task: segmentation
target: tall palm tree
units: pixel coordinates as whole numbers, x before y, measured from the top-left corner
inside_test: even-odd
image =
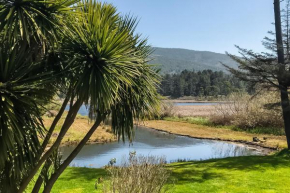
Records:
[[[0,95],[0,188],[0,192],[16,192],[23,178],[27,173],[33,167],[41,153],[39,137],[44,137],[46,132],[41,120],[41,107],[50,101],[57,90],[55,86],[56,83],[55,68],[56,63],[51,64],[53,60],[53,50],[57,42],[57,37],[60,37],[61,33],[57,33],[62,20],[63,15],[68,14],[71,9],[71,5],[77,2],[76,0],[48,0],[44,1],[36,0],[4,0],[0,2]]]
[[[22,42],[27,48],[21,56],[17,50],[14,54],[17,58],[28,53],[30,49],[34,50],[27,61],[29,73],[22,75],[30,80],[32,88],[38,89],[35,94],[25,93],[29,96],[32,102],[22,107],[30,107],[20,112],[26,116],[38,117],[34,121],[29,133],[19,134],[18,130],[13,131],[13,135],[35,140],[34,146],[38,148],[34,152],[30,142],[22,143],[22,148],[31,151],[33,156],[25,159],[20,159],[19,164],[26,165],[23,170],[10,167],[13,171],[18,170],[19,176],[12,186],[14,191],[23,192],[32,179],[44,164],[41,174],[53,167],[53,173],[48,176],[40,175],[33,192],[38,192],[41,185],[45,179],[44,192],[49,192],[59,176],[79,152],[102,121],[109,116],[112,118],[112,127],[114,132],[120,139],[127,135],[131,140],[133,132],[133,119],[140,119],[159,109],[158,94],[156,88],[159,82],[159,76],[156,70],[151,66],[147,65],[147,59],[151,52],[146,40],[141,39],[135,32],[137,20],[129,16],[121,16],[113,5],[98,3],[92,0],[84,0],[76,5],[76,0],[5,0],[0,2],[0,33],[2,38],[11,43]],[[64,136],[74,121],[78,111],[83,103],[90,108],[90,118],[94,123],[92,127],[72,153],[62,164],[52,165],[55,154]],[[66,96],[61,109],[47,132],[43,130],[39,110],[45,101],[49,101],[53,93],[63,90],[58,85],[65,86]],[[56,141],[45,153],[44,150],[58,121],[62,115],[67,104],[71,106]],[[3,124],[3,128],[7,130],[10,126],[10,116]],[[5,81],[4,86],[0,84],[0,96],[8,87]],[[3,166],[8,166],[12,161],[4,157]],[[44,140],[41,145],[37,138],[43,133]],[[23,87],[28,85],[23,80],[18,85]],[[16,98],[21,102],[24,98],[19,94]],[[10,171],[5,171],[3,167],[0,171],[8,175]],[[19,71],[17,65],[10,73]],[[31,70],[34,65],[38,66],[35,72]],[[40,93],[40,89],[53,91]],[[13,44],[9,44],[6,48],[14,48]],[[9,110],[0,107],[5,114]],[[18,111],[18,107],[14,106],[10,108]],[[26,47],[19,43],[19,49]],[[35,111],[31,110],[31,106],[35,107]],[[6,62],[14,62],[10,59]],[[12,51],[10,55],[14,57]],[[18,117],[14,118],[18,121]]]
[[[71,22],[71,28],[73,32],[70,37],[66,38],[62,43],[61,52],[66,54],[70,65],[75,66],[76,70],[74,78],[75,84],[74,89],[76,101],[74,104],[84,104],[90,106],[90,117],[95,123],[91,129],[69,157],[63,163],[50,178],[46,185],[44,192],[49,192],[52,186],[61,173],[69,164],[85,144],[94,131],[96,130],[102,120],[109,116],[112,116],[112,126],[113,130],[117,136],[124,138],[125,134],[131,139],[133,128],[133,120],[151,112],[155,111],[159,108],[157,89],[157,85],[159,82],[159,76],[156,71],[150,66],[146,64],[149,55],[151,51],[145,40],[140,39],[140,35],[134,33],[136,25],[136,19],[126,16],[122,17],[117,13],[116,8],[109,4],[102,4],[91,1],[83,1],[78,11],[80,13],[79,17],[75,17],[75,22]],[[52,146],[51,151],[60,144],[58,140],[62,138],[61,131],[55,144]],[[62,131],[69,129],[63,127]],[[71,112],[79,110],[77,109],[71,111]]]

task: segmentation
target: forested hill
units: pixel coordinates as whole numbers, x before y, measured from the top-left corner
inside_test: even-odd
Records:
[[[228,55],[211,52],[205,51],[197,51],[184,49],[174,48],[161,48],[155,47],[152,56],[155,59],[149,63],[154,64],[160,64],[161,71],[163,74],[172,73],[179,73],[184,70],[190,70],[200,71],[209,69],[213,71],[226,71],[225,67],[221,63],[221,62],[228,65],[232,67],[237,67],[237,63],[232,60]]]

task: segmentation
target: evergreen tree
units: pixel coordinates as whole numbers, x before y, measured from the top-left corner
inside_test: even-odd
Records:
[[[276,37],[272,39],[270,38],[265,38],[264,45],[271,52],[265,53],[256,53],[250,50],[244,49],[237,47],[242,55],[242,58],[229,54],[228,55],[238,62],[240,70],[233,69],[225,65],[229,70],[235,76],[241,79],[249,82],[253,84],[253,85],[258,84],[263,88],[267,89],[271,88],[275,88],[280,90],[281,100],[281,105],[284,122],[285,131],[289,150],[290,146],[290,105],[288,93],[288,90],[290,86],[290,73],[289,69],[290,55],[290,27],[289,29],[290,23],[290,1],[288,0],[286,3],[286,9],[282,13],[282,24],[281,19],[280,0],[274,0],[275,26],[275,32],[269,32]]]

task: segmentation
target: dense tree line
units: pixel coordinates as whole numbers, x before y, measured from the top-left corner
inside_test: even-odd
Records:
[[[164,96],[169,96],[173,98],[176,98],[184,96],[193,96],[198,97],[209,96],[228,95],[233,92],[238,91],[245,91],[250,92],[250,90],[244,82],[232,76],[221,71],[215,71],[209,70],[197,71],[199,72],[193,71],[185,70],[178,74],[165,74],[162,80],[160,90],[159,92]]]

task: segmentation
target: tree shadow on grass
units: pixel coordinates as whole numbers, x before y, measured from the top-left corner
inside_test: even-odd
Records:
[[[99,177],[103,177],[106,176],[106,172],[104,169],[98,168],[88,168],[74,167],[72,168],[68,168],[60,178],[63,180],[64,180],[83,179],[87,181],[94,181],[98,179]]]
[[[244,157],[237,157],[229,158],[213,161],[213,167],[221,169],[230,169],[248,171],[255,170],[255,171],[259,170],[263,170],[272,168],[275,169],[275,168],[290,167],[290,159],[288,159],[276,156],[246,156]]]
[[[247,156],[245,157],[236,157],[220,159],[215,159],[203,161],[194,161],[174,164],[168,166],[172,171],[172,178],[178,180],[175,184],[194,183],[194,182],[201,183],[213,179],[218,178],[222,179],[228,176],[224,176],[223,172],[219,172],[219,170],[239,170],[244,172],[257,171],[264,171],[270,169],[286,168],[290,167],[290,158],[285,158],[274,156]]]
[[[223,175],[213,172],[208,171],[205,169],[200,170],[191,168],[189,169],[184,169],[180,171],[173,171],[171,175],[170,181],[172,181],[176,184],[196,183],[201,183],[206,181],[209,180],[217,178],[223,178]]]

